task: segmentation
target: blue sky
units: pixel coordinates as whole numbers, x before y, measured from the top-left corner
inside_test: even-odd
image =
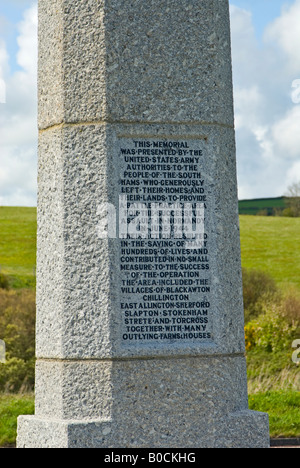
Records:
[[[230,0],[231,14],[233,67],[239,199],[278,196],[284,195],[289,185],[300,179],[300,103],[293,101],[291,96],[293,84],[300,80],[300,0]],[[36,205],[37,128],[36,102],[37,22],[36,0],[0,0],[0,199],[0,205],[19,205],[32,206]],[[5,84],[5,104],[1,100]]]
[[[236,132],[239,193],[241,199],[284,195],[291,184],[300,180],[300,104],[292,101],[292,85],[300,79],[300,56],[299,52],[300,36],[300,0],[231,0],[231,24]]]
[[[2,5],[1,3],[0,12],[3,19],[1,24],[2,28],[1,32],[1,36],[5,38],[8,54],[9,52],[11,71],[13,72],[17,66],[16,60],[16,56],[18,51],[17,38],[17,25],[22,19],[22,10],[18,7],[14,5]]]
[[[233,0],[229,3],[235,5],[238,7],[252,12],[253,17],[253,21],[257,38],[261,41],[266,25],[268,24],[277,17],[281,15],[280,14],[284,4],[288,4],[292,3],[291,1],[275,0]]]
[[[18,49],[16,38],[18,33],[17,28],[18,23],[22,20],[23,12],[26,9],[36,2],[32,0],[1,0],[0,7],[0,16],[4,17],[7,22],[5,26],[2,23],[2,28],[0,31],[0,35],[5,37],[10,58],[11,72],[19,68],[16,62],[16,56]],[[233,0],[229,3],[252,12],[257,37],[260,41],[262,38],[265,26],[280,14],[283,4],[290,3],[292,1],[274,0]]]
[[[31,5],[37,3],[33,0],[0,0],[0,18],[3,20],[0,23],[0,37],[5,38],[10,60],[9,61],[11,74],[20,68],[17,63],[16,57],[18,52],[17,35],[18,37],[18,25],[23,19],[24,10],[28,9]]]

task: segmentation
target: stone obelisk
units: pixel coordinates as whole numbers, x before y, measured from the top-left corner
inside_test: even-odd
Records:
[[[20,416],[18,423],[18,447],[49,448],[152,447],[268,447],[268,416],[248,410],[247,382],[245,357],[232,86],[228,0],[39,0],[39,153],[36,407],[34,416]]]

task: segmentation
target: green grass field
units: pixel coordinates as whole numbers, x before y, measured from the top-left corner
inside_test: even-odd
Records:
[[[36,208],[0,207],[0,271],[10,277],[10,281],[13,287],[33,287],[35,283],[36,251]]]
[[[300,218],[291,218],[259,216],[245,216],[240,216],[242,259],[243,267],[262,270],[270,274],[279,285],[293,284],[300,288]],[[0,264],[1,272],[10,276],[14,287],[23,287],[34,286],[35,282],[36,250],[36,208],[0,207]]]
[[[249,404],[251,409],[268,412],[270,416],[270,436],[300,437],[300,393],[297,387],[299,379],[299,369],[291,360],[292,348],[290,353],[274,356],[270,353],[266,354],[252,352],[248,354]],[[300,218],[267,217],[241,215],[240,220],[241,234],[242,264],[244,268],[262,270],[270,274],[283,289],[291,284],[300,289]],[[11,286],[18,287],[35,287],[36,241],[36,208],[0,208],[0,263],[2,272],[10,276]],[[17,415],[22,414],[32,414],[34,405],[33,396],[7,395],[0,395],[0,446],[15,443]]]
[[[34,395],[0,395],[0,447],[4,447],[14,445],[16,440],[17,428],[17,418],[19,415],[34,414]]]
[[[269,416],[270,432],[271,437],[275,438],[286,437],[300,437],[300,392],[290,391],[268,391],[270,392],[259,393],[249,396],[249,408],[255,411],[267,412]]]
[[[292,284],[300,288],[300,218],[267,217],[255,216],[240,216],[242,264],[245,268],[261,270],[270,274],[280,286],[284,287],[288,284]]]

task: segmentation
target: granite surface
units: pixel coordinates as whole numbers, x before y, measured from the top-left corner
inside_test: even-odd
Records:
[[[18,417],[18,447],[48,448],[139,447],[265,447],[269,445],[268,416],[248,410],[243,315],[230,41],[229,8],[226,0],[39,0],[39,172],[38,219],[36,415]],[[173,201],[166,180],[181,204],[189,193],[203,216],[189,215],[205,225],[205,245],[192,252],[179,240],[162,242],[152,259],[153,240],[136,238],[127,243],[118,237],[100,238],[99,227],[105,218],[103,203],[116,209],[117,220],[121,210],[120,196],[126,196],[131,214],[146,207],[145,195],[151,203]],[[126,229],[141,229],[130,213],[125,224]],[[188,178],[197,182],[188,186],[181,182]],[[164,278],[169,282],[158,292]],[[155,313],[153,304],[160,305],[161,310]],[[177,274],[190,269],[186,276]]]
[[[19,441],[28,447],[48,447],[57,444],[57,434],[61,434],[60,446],[79,447],[252,447],[267,447],[269,443],[267,415],[248,411],[247,390],[244,377],[246,360],[242,357],[230,357],[136,360],[92,362],[39,362],[37,368],[38,379],[36,409],[36,415],[32,417],[22,417],[19,421]],[[28,429],[32,425],[36,437],[28,438]],[[53,433],[51,426],[57,427]]]
[[[39,50],[39,128],[47,128],[53,124],[102,121],[123,122],[198,123],[202,122],[232,125],[233,120],[231,73],[230,36],[227,0],[136,0],[132,3],[125,0],[54,0],[39,0],[40,31]]]
[[[209,126],[139,125],[84,125],[55,128],[42,133],[40,137],[39,178],[37,302],[39,312],[37,318],[37,357],[42,358],[106,358],[111,357],[214,354],[244,352],[242,291],[241,286],[240,249],[234,148],[234,131],[229,128]],[[211,198],[206,216],[209,235],[211,289],[213,293],[211,300],[213,331],[212,343],[156,343],[145,347],[139,343],[127,348],[121,340],[120,291],[121,274],[120,267],[116,265],[120,249],[120,239],[98,239],[97,232],[99,217],[96,210],[100,203],[110,202],[117,207],[120,193],[120,180],[119,140],[140,138],[146,136],[175,139],[180,136],[191,142],[200,140],[205,156],[200,165],[205,174],[207,191]]]

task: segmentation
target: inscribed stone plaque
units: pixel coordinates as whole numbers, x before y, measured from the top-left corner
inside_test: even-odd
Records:
[[[213,198],[210,188],[209,160],[207,139],[178,138],[174,137],[158,137],[132,138],[120,137],[118,141],[119,175],[119,239],[120,281],[119,286],[121,321],[122,347],[131,347],[172,346],[188,342],[190,346],[194,347],[213,341],[213,295],[211,278],[212,266],[210,255],[210,218],[213,207]]]

